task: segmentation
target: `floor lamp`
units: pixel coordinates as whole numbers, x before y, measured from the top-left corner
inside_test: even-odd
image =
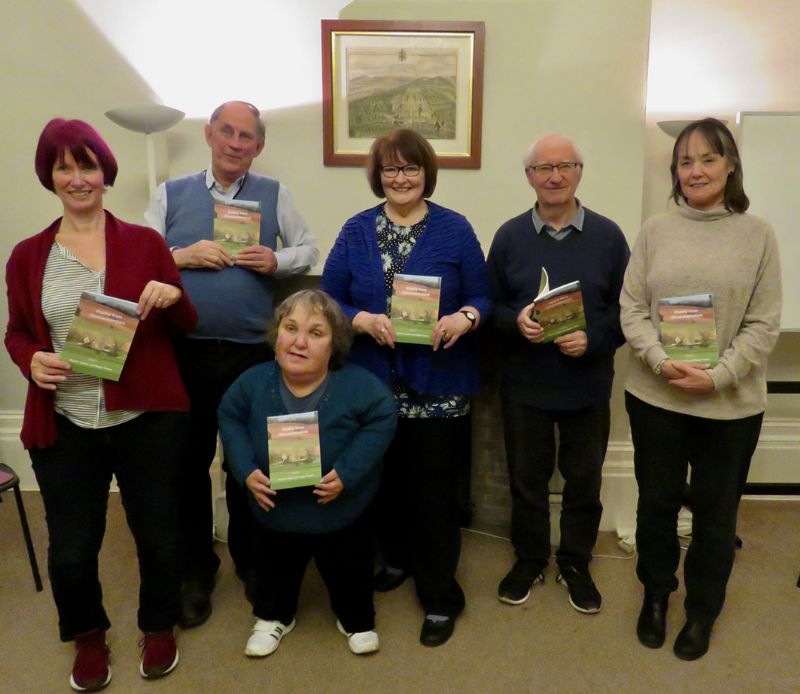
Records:
[[[129,130],[145,134],[147,153],[149,194],[151,198],[154,193],[156,186],[156,167],[153,134],[166,130],[177,124],[185,117],[185,113],[179,110],[159,104],[140,104],[108,110],[105,114],[111,121]]]

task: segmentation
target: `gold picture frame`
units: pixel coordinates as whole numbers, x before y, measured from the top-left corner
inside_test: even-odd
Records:
[[[484,22],[424,21],[322,20],[323,114],[323,158],[325,166],[363,166],[370,146],[376,137],[399,127],[408,127],[425,136],[436,151],[439,166],[445,168],[480,168],[485,30]]]

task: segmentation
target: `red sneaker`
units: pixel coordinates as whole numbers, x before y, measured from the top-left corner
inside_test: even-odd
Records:
[[[172,629],[164,631],[145,633],[139,644],[142,649],[142,657],[140,667],[140,673],[143,678],[154,679],[162,677],[168,674],[178,665],[179,655]]]
[[[110,650],[106,644],[105,631],[101,629],[96,629],[91,631],[76,635],[75,642],[77,651],[69,681],[73,690],[81,692],[93,692],[104,688],[111,681],[110,656]]]

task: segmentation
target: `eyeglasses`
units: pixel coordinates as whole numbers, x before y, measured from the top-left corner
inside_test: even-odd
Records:
[[[540,164],[526,167],[526,170],[532,170],[537,176],[547,177],[551,176],[554,170],[556,169],[563,175],[571,173],[578,168],[582,168],[583,164],[579,162],[569,162],[565,161],[554,165],[552,164]]]
[[[421,172],[421,167],[416,164],[407,164],[402,166],[397,166],[391,165],[387,166],[383,166],[379,169],[383,175],[388,178],[396,178],[401,171],[406,177],[416,177]]]

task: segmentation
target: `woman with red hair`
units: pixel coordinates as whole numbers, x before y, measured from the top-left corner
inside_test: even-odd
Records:
[[[34,165],[42,186],[59,196],[64,214],[41,232],[16,245],[5,269],[10,313],[4,344],[29,383],[21,439],[28,450],[44,503],[49,536],[48,570],[58,613],[61,640],[75,640],[77,651],[69,683],[77,691],[97,691],[111,680],[106,631],[111,625],[102,604],[102,591],[98,576],[98,555],[104,534],[108,494],[112,475],[116,475],[128,523],[136,543],[140,572],[138,624],[144,634],[140,674],[147,679],[165,675],[179,663],[173,631],[179,615],[178,539],[175,494],[179,454],[189,402],[177,371],[171,336],[189,331],[197,321],[197,313],[181,288],[180,276],[163,239],[153,230],[125,223],[103,209],[103,193],[116,180],[117,164],[111,150],[94,128],[80,120],[53,119],[40,134]],[[118,382],[76,372],[60,355],[83,291],[135,302],[139,322]]]

